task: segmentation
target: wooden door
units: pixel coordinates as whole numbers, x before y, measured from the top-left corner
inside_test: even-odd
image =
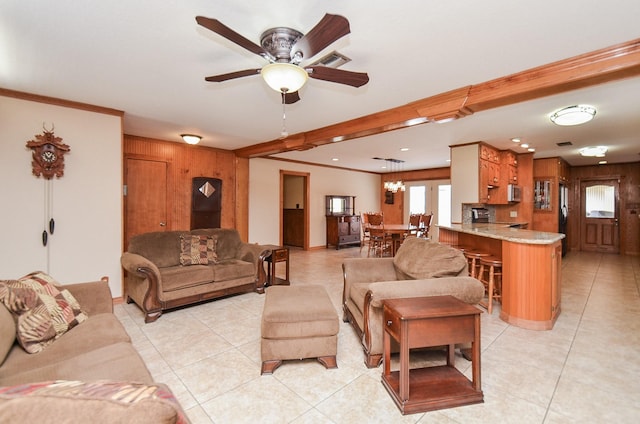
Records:
[[[619,253],[619,182],[615,179],[601,180],[590,180],[581,182],[581,212],[580,216],[581,240],[581,251],[594,251],[610,253]]]
[[[168,219],[166,198],[167,186],[167,162],[161,161],[127,158],[125,164],[125,184],[126,188],[125,197],[125,250],[128,245],[130,238],[135,235],[150,232],[167,230]]]

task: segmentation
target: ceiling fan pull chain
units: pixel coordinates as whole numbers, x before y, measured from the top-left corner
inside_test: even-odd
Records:
[[[288,136],[288,132],[286,130],[286,115],[285,108],[286,104],[285,99],[285,95],[286,95],[285,91],[281,91],[282,101],[282,105],[283,111],[282,120],[283,118],[282,125],[281,138],[285,138]]]

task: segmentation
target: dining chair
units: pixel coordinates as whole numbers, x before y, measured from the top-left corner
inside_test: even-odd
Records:
[[[391,247],[391,239],[384,229],[383,213],[371,213],[367,216],[369,232],[369,241],[367,257],[370,257],[372,250],[374,255],[382,257],[384,253],[390,251]]]
[[[422,215],[420,227],[421,227],[420,235],[419,236],[423,238],[429,238],[429,233],[433,217],[433,216],[432,212],[431,214],[424,214]]]

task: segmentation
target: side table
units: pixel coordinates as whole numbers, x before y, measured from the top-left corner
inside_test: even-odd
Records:
[[[264,260],[267,264],[267,273],[266,286],[275,285],[290,285],[289,276],[289,248],[282,246],[271,246],[271,253],[264,258]],[[276,277],[276,264],[280,262],[285,262],[286,266],[285,279]]]
[[[434,296],[429,297],[390,299],[383,301],[384,327],[383,341],[384,353],[382,383],[402,413],[409,414],[484,402],[481,388],[480,365],[480,310],[451,296]],[[409,370],[409,351],[416,347],[447,346],[447,358],[446,365],[413,369]],[[454,358],[455,343],[472,342],[472,382],[454,367]],[[392,338],[400,344],[400,371],[391,371],[390,366],[391,342]]]

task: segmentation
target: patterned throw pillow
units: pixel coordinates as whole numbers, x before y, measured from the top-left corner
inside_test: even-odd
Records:
[[[14,316],[16,323],[16,336],[20,345],[29,353],[36,353],[41,351],[69,330],[87,319],[87,315],[81,308],[77,301],[67,289],[61,289],[50,276],[42,272],[35,272],[16,280],[0,282],[0,300]]]
[[[132,382],[108,381],[104,380],[87,382],[82,381],[54,380],[0,388],[0,421],[8,417],[7,422],[17,417],[21,418],[20,422],[38,422],[53,410],[62,415],[45,422],[106,422],[165,423],[186,424],[190,423],[174,395],[165,384],[147,384]],[[19,402],[13,407],[12,403]]]
[[[184,266],[201,264],[206,265],[209,263],[217,263],[217,257],[216,248],[217,242],[217,238],[211,236],[199,235],[180,235],[181,247],[180,264]]]

